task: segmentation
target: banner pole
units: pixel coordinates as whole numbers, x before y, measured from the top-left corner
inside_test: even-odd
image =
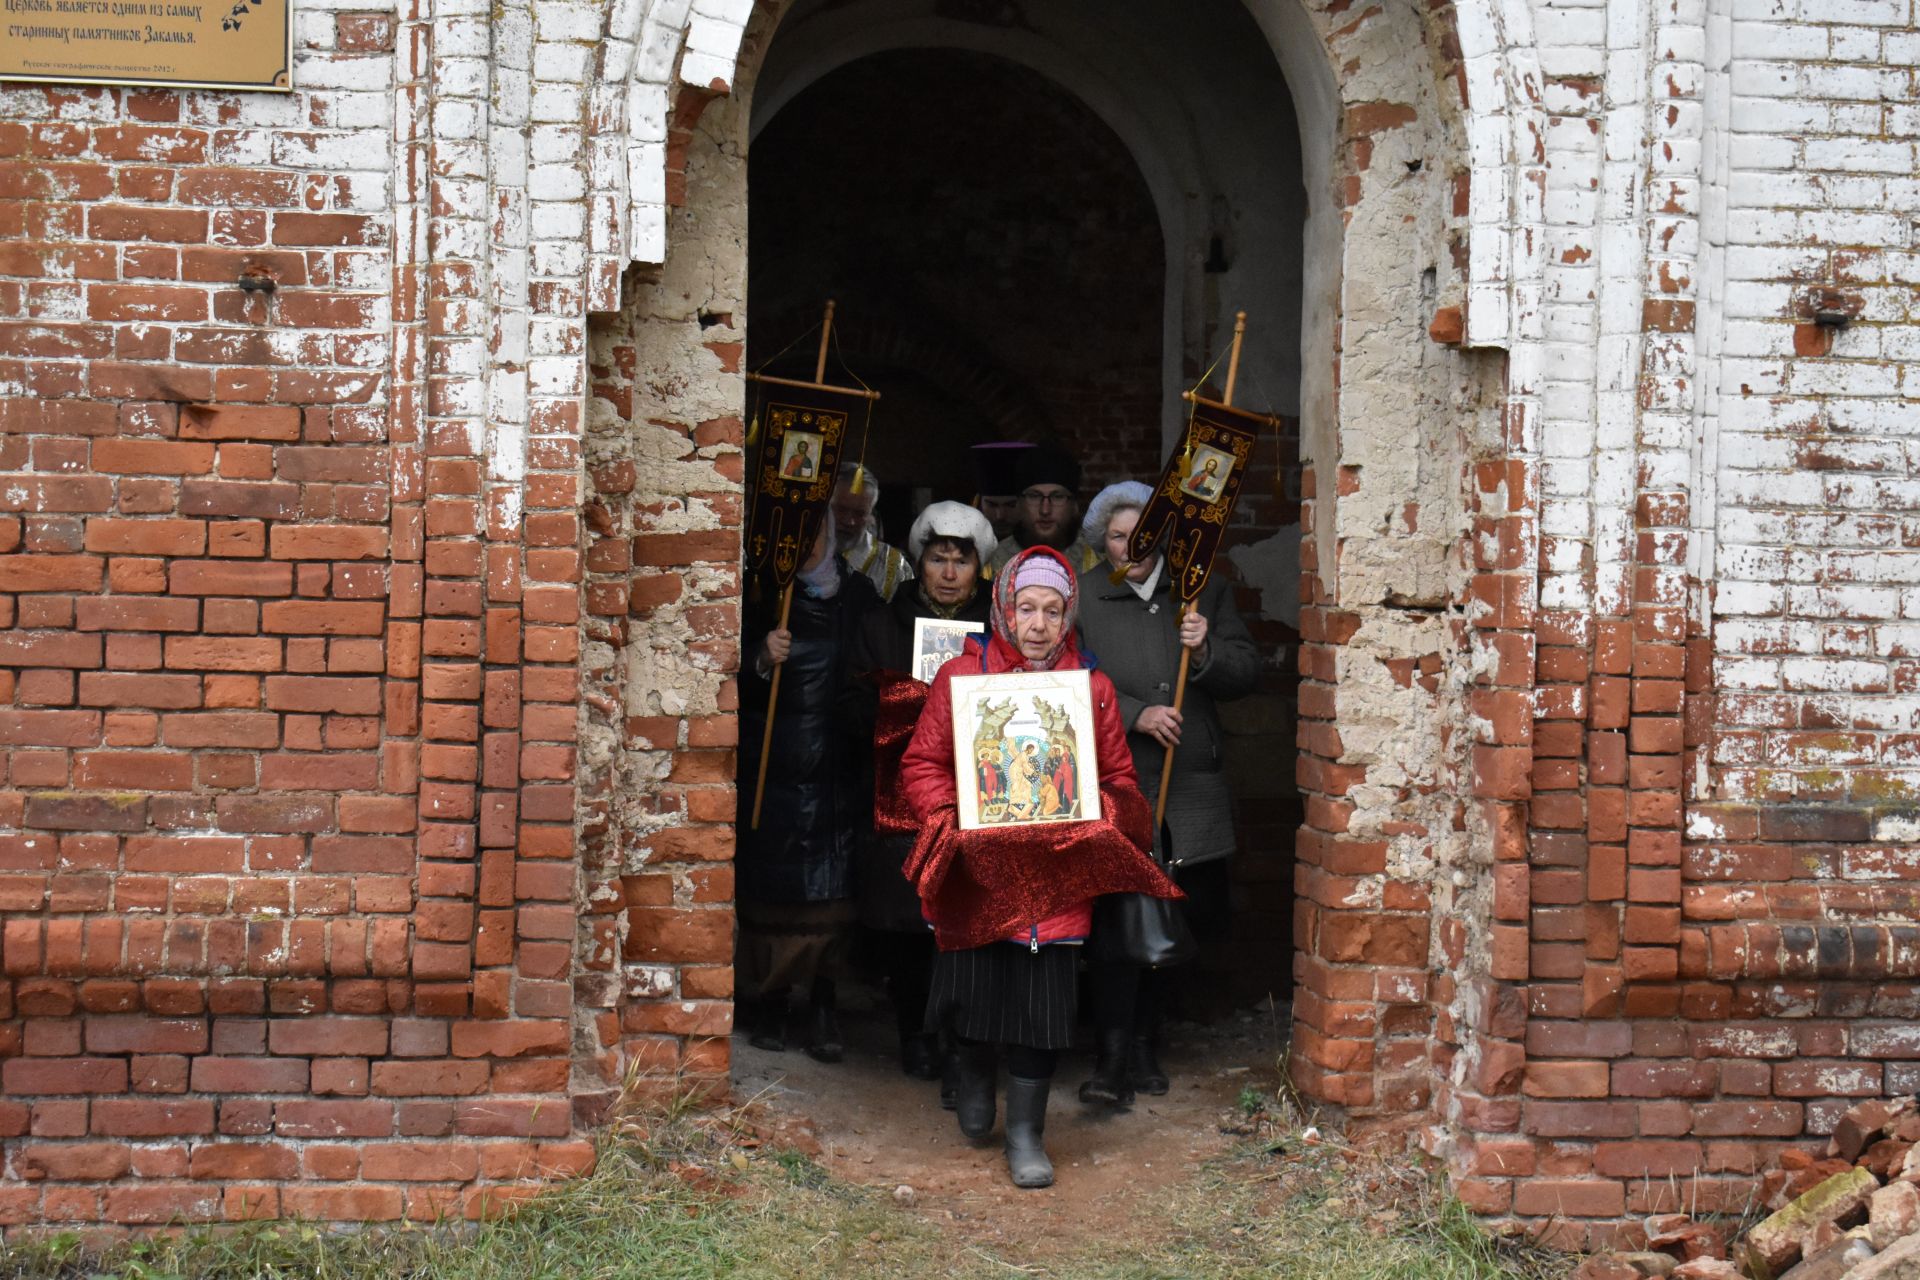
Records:
[[[759,826],[784,663],[775,663],[771,680],[749,829],[758,831]],[[814,382],[823,385],[836,302],[830,298],[825,305]],[[790,580],[783,590],[778,629],[788,629],[794,586]],[[822,518],[832,518],[824,512]]]
[[[771,678],[765,724],[759,759],[757,776],[751,816],[750,829],[757,831],[759,826],[782,674],[784,669],[784,663],[776,663]],[[783,591],[778,629],[787,630],[794,587],[790,581]]]
[[[815,384],[823,384],[828,356],[830,339],[836,303],[830,298],[825,304],[820,343],[816,363]]]
[[[1222,404],[1229,407],[1232,403],[1246,326],[1246,311],[1239,311],[1236,315]],[[1156,838],[1164,821],[1170,788],[1175,746],[1170,745],[1165,751],[1156,801],[1154,820],[1154,833]],[[1182,711],[1191,665],[1192,651],[1182,643],[1176,684],[1172,706],[1176,714]],[[1189,601],[1182,604],[1178,617],[1182,622],[1195,608],[1195,602]]]
[[[1154,816],[1154,831],[1157,836],[1165,817],[1171,780],[1175,746],[1170,744],[1165,750]],[[1181,644],[1179,665],[1173,707],[1177,713],[1181,710],[1188,681],[1192,651]],[[1191,605],[1183,606],[1180,616],[1183,620]]]
[[[1232,404],[1237,377],[1246,325],[1246,311],[1241,311],[1236,313],[1228,370],[1224,387],[1223,404],[1230,407]]]

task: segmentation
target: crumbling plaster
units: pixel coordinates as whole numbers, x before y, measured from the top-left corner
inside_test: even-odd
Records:
[[[746,204],[742,97],[716,101],[703,112],[687,154],[688,203],[672,215],[674,240],[662,267],[636,276],[618,327],[596,327],[600,360],[613,359],[605,344],[612,335],[632,343],[632,418],[623,422],[605,401],[596,401],[589,419],[589,470],[614,462],[630,462],[638,482],[625,503],[634,534],[724,533],[738,526],[740,487],[716,485],[715,460],[740,454],[737,438],[704,445],[689,439],[696,424],[739,420],[743,407],[737,348],[728,358],[714,350],[745,339]],[[720,712],[722,690],[737,663],[737,636],[719,652],[699,645],[715,638],[689,615],[738,591],[738,578],[697,568],[679,597],[653,609],[622,651],[594,654],[619,665],[627,717],[702,717]],[[651,824],[642,800],[670,771],[673,742],[626,753],[618,768],[619,814],[634,840],[627,844],[633,866],[646,861],[644,833]],[[702,326],[702,316],[731,318]]]

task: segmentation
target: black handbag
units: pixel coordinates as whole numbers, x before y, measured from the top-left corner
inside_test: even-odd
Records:
[[[1102,962],[1156,968],[1169,967],[1188,962],[1197,955],[1199,947],[1188,924],[1182,902],[1139,893],[1106,894],[1096,899],[1091,935],[1088,942],[1090,958]],[[1152,857],[1163,872],[1169,870],[1162,850],[1165,828],[1155,838]]]

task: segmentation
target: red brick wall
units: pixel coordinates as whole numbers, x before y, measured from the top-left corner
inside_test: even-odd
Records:
[[[0,1228],[38,1221],[139,1224],[284,1212],[360,1220],[479,1211],[591,1158],[583,1137],[635,1062],[661,1086],[723,1079],[728,1057],[745,280],[742,102],[641,77],[628,113],[619,58],[658,30],[583,36],[554,8],[538,68],[593,67],[538,86],[545,105],[579,92],[583,138],[511,116],[533,74],[500,58],[485,89],[431,47],[435,24],[359,13],[302,25],[299,53],[318,87],[292,97],[4,88],[0,134]],[[1624,1214],[1736,1204],[1780,1145],[1817,1146],[1848,1099],[1919,1086],[1907,661],[1898,524],[1897,331],[1875,206],[1840,215],[1816,243],[1735,255],[1776,276],[1715,294],[1699,183],[1663,175],[1646,280],[1582,278],[1615,211],[1577,225],[1607,97],[1590,76],[1550,76],[1549,174],[1514,161],[1513,209],[1552,185],[1553,314],[1516,316],[1514,359],[1458,350],[1457,313],[1470,259],[1511,231],[1514,306],[1525,300],[1524,228],[1474,216],[1458,107],[1422,52],[1464,94],[1452,8],[1350,14],[1309,4],[1326,44],[1397,100],[1342,101],[1332,189],[1356,276],[1338,287],[1330,403],[1308,403],[1301,663],[1296,1080],[1373,1119],[1413,1117],[1453,1159],[1467,1203],[1572,1245],[1632,1238]],[[976,58],[953,92],[991,91],[920,126],[841,101],[896,136],[831,170],[868,207],[907,166],[949,202],[834,251],[876,273],[962,246],[975,279],[940,281],[906,318],[941,323],[925,349],[986,382],[918,390],[1078,439],[1093,483],[1157,467],[1162,266],[1127,159],[1075,104]],[[807,258],[759,211],[775,273],[758,332],[790,337],[832,290],[879,335],[907,327],[879,297],[777,272]],[[1640,351],[1631,439],[1599,449],[1590,335],[1620,341]],[[1792,250],[1812,248],[1862,306],[1846,333],[1811,332]],[[1695,416],[1705,352],[1732,337],[1795,354],[1741,358],[1739,392]],[[992,153],[955,164],[982,121],[1061,181],[1015,188]],[[1379,746],[1433,731],[1445,760],[1419,780],[1391,774]],[[1900,152],[1837,135],[1806,144],[1813,169]],[[1670,160],[1696,153],[1697,111],[1650,113]],[[1720,515],[1704,510],[1711,416],[1729,440]],[[1652,81],[1698,106],[1700,79],[1673,54]],[[670,253],[614,286],[668,210]],[[1793,72],[1847,103],[1861,67]],[[1288,522],[1285,496],[1249,513],[1248,535]],[[611,178],[662,172],[662,203]],[[936,83],[932,61],[902,54],[890,71]],[[1032,265],[1057,287],[1015,288]]]
[[[590,772],[582,796],[581,850],[590,901],[619,909],[596,920],[589,969],[613,974],[621,989],[600,1037],[611,1065],[629,1062],[670,1088],[682,1081],[724,1081],[729,1063],[734,925],[732,912],[737,696],[731,676],[739,664],[742,424],[737,412],[706,419],[659,398],[637,377],[636,326],[660,297],[648,272],[629,274],[622,313],[597,319],[592,331],[587,575],[588,637],[594,648],[585,670],[589,722],[606,733],[618,766]],[[709,700],[691,714],[674,714],[628,666],[630,645],[716,674]],[[667,497],[636,461],[630,432],[637,413],[687,458],[710,468],[692,491]],[[688,316],[678,337],[729,370],[739,367],[738,327],[719,333]]]
[[[350,129],[323,96],[308,100],[309,131],[266,127],[257,99],[52,88],[15,95],[19,116],[1,126],[0,457],[0,739],[7,767],[0,805],[0,1139],[9,1183],[0,1187],[0,1226],[43,1219],[139,1224],[284,1212],[362,1220],[477,1211],[481,1197],[591,1160],[569,1107],[575,891],[572,864],[577,451],[554,453],[564,485],[528,484],[527,557],[483,501],[480,464],[455,432],[424,440],[416,416],[421,364],[396,357],[383,134]],[[337,23],[342,60],[386,58],[394,24],[358,14]],[[374,174],[351,173],[338,147],[372,139]],[[273,279],[271,296],[236,287],[249,274]]]
[[[633,1067],[648,1089],[724,1086],[728,1071],[733,989],[733,871],[741,573],[745,425],[742,420],[746,264],[715,209],[743,206],[745,173],[731,158],[745,119],[740,103],[684,92],[672,121],[673,152],[686,196],[669,221],[669,261],[659,270],[635,268],[623,280],[621,311],[592,318],[588,334],[585,657],[583,711],[588,754],[581,776],[579,845],[583,900],[592,918],[582,937],[583,1002],[592,1006],[600,1059],[599,1100]]]

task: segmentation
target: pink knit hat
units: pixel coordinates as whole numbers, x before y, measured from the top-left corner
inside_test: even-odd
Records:
[[[1013,578],[1013,590],[1015,594],[1028,587],[1041,586],[1055,590],[1066,600],[1072,597],[1074,589],[1068,566],[1057,557],[1030,555],[1019,559]]]

